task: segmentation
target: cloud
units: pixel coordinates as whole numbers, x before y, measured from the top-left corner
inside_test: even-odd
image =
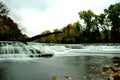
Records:
[[[12,8],[21,9],[36,9],[42,11],[46,10],[53,7],[57,2],[57,0],[28,0],[30,1],[26,0],[11,0],[13,1],[9,0],[6,0],[2,2],[8,3],[7,4],[8,6]]]
[[[119,0],[11,0],[13,1],[7,0],[3,0],[1,1],[5,2],[10,9],[11,13],[10,16],[14,18],[14,20],[20,23],[21,23],[21,25],[27,29],[27,31],[26,33],[30,36],[36,35],[41,33],[42,31],[47,30],[52,30],[56,28],[61,28],[65,26],[70,23],[72,23],[78,20],[79,20],[78,12],[83,10],[87,10],[90,9],[96,13],[97,14],[102,13],[105,8],[109,7],[110,4],[114,4],[115,2],[119,2]]]

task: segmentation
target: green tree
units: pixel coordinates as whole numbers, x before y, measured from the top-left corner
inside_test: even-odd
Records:
[[[94,18],[95,14],[90,10],[87,11],[81,11],[78,13],[81,20],[82,19],[83,19],[85,24],[86,24],[86,29],[89,33],[92,26],[92,21]]]
[[[46,30],[41,33],[42,34],[47,34],[52,32],[50,30]]]
[[[74,25],[73,24],[69,24],[62,29],[63,34],[63,38],[62,42],[65,43],[74,43],[75,42],[74,35],[75,34],[74,29]]]
[[[78,20],[77,22],[76,22],[72,25],[74,25],[74,33],[75,41],[76,43],[80,43],[81,42],[83,37],[82,36],[82,26]]]
[[[61,34],[53,34],[52,36],[51,34],[52,40],[52,42],[55,43],[60,43],[62,39],[63,38],[59,35]],[[54,32],[59,32],[61,30],[55,29],[54,28]]]
[[[98,24],[100,29],[102,29],[102,34],[103,34],[105,35],[101,35],[103,42],[109,42],[110,34],[110,29],[111,25],[107,17],[106,18],[106,14],[105,14],[101,13],[103,14],[98,15]]]
[[[107,17],[111,22],[112,27],[111,30],[111,37],[112,41],[116,42],[119,41],[120,41],[120,2],[109,6],[109,8],[104,10],[105,13]]]
[[[51,38],[49,37],[52,35],[48,35],[50,36],[42,37],[40,40],[40,42],[47,43],[51,42]],[[50,30],[46,30],[41,33],[43,34],[48,34],[52,32]]]
[[[85,31],[83,31],[83,34],[85,42],[90,42],[94,41],[93,34],[97,33],[96,32],[94,33],[90,33],[95,30],[94,28],[96,27],[97,30],[95,31],[99,31],[96,25],[96,21],[95,23],[96,19],[95,21],[96,14],[95,14],[90,10],[87,11],[81,11],[78,13],[81,20],[82,19],[83,20],[86,26]]]

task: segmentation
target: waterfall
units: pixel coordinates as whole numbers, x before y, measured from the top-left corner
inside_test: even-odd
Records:
[[[33,44],[29,43],[25,43],[27,44],[17,41],[0,41],[0,58],[20,58],[20,57],[25,58],[29,58],[33,57],[31,58],[45,57],[49,57],[53,56],[53,53],[49,53],[43,52],[46,50],[42,48],[44,46],[40,45],[41,47],[40,46],[41,49],[34,48],[36,47],[34,46],[40,47],[38,46],[34,43]],[[44,50],[41,50],[42,49]]]
[[[1,59],[2,57],[6,58],[7,56],[7,58],[14,57],[26,57],[30,56],[28,55],[31,54],[31,53],[24,43],[15,41],[0,41],[0,55]]]

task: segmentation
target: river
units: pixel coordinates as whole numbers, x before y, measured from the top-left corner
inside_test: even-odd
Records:
[[[113,66],[115,64],[120,64],[120,45],[118,44],[75,44],[52,44],[34,43],[29,43],[29,46],[33,46],[35,48],[45,52],[52,53],[53,51],[54,55],[53,57],[46,58],[42,57],[38,58],[28,58],[22,57],[24,58],[19,57],[15,58],[7,58],[9,57],[1,58],[0,61],[0,80],[52,80],[52,78],[58,78],[58,80],[65,80],[65,76],[69,76],[71,80],[107,80],[107,75],[102,71],[103,67],[109,65],[109,66]]]

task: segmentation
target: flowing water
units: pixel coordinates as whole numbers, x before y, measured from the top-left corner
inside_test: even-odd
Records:
[[[116,64],[120,65],[120,44],[51,44],[39,43],[35,43],[29,42],[25,44],[20,42],[6,42],[2,41],[1,43],[0,41],[0,80],[57,80],[52,78],[58,78],[58,80],[64,80],[66,76],[69,76],[71,80],[107,80],[107,75],[102,71],[103,67],[108,65],[110,66],[114,66],[114,64]],[[45,57],[37,57],[35,56],[31,58],[30,55],[39,55],[42,53],[53,54],[55,55],[52,57],[47,58]],[[41,53],[35,52],[38,51],[38,49]]]

